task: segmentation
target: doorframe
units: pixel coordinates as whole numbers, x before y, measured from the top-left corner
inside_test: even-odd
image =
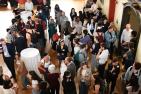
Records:
[[[118,47],[120,50],[120,40],[122,32],[125,27],[124,25],[125,25],[124,19],[123,19],[125,15],[124,12],[126,9],[127,8],[129,8],[134,11],[136,16],[134,17],[138,17],[137,18],[139,21],[140,27],[139,28],[139,32],[137,32],[137,40],[138,38],[137,42],[138,43],[140,38],[141,38],[140,34],[141,36],[141,19],[140,12],[133,7],[130,3],[128,3],[124,4],[124,5],[122,17],[121,26],[120,26],[119,39]],[[137,43],[136,52],[137,51],[138,45]],[[126,22],[129,23],[129,22],[130,21]],[[130,19],[130,18],[129,17],[129,19]],[[135,55],[135,57],[136,57],[136,56]]]

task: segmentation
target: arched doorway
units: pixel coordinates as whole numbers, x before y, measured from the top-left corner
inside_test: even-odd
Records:
[[[137,33],[138,40],[136,41],[140,41],[139,40],[141,29],[141,18],[138,11],[131,5],[125,5],[123,12],[122,20],[121,27],[120,32],[121,30],[120,35],[121,37],[122,32],[128,22],[129,23],[131,24],[131,28],[136,31],[137,31],[138,35]],[[137,48],[136,46],[135,48]]]

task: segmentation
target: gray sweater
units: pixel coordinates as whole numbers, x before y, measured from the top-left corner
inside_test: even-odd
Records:
[[[133,67],[132,66],[128,68],[125,74],[124,80],[125,82],[130,80],[133,72]],[[141,70],[140,68],[138,71],[139,78],[138,81],[139,87],[141,87],[141,72],[140,74]],[[131,68],[132,68],[132,69],[131,70]]]

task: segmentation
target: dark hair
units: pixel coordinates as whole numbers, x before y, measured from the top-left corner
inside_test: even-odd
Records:
[[[89,32],[85,29],[86,30],[83,30],[84,35],[87,35],[88,33]]]
[[[139,62],[135,62],[134,66],[136,70],[140,69],[141,67],[141,63]]]
[[[39,83],[39,87],[42,91],[43,90],[47,89],[47,82],[46,81],[42,81]]]
[[[83,13],[82,11],[79,11],[79,16],[84,14]]]
[[[137,32],[136,31],[132,31],[131,34],[134,38],[135,37],[137,36]]]
[[[134,48],[134,43],[133,42],[129,42],[128,44],[128,48],[132,50],[132,51],[136,50]]]
[[[6,31],[9,32],[10,28],[7,28]]]
[[[32,17],[28,16],[28,20],[32,19],[30,18]]]
[[[116,58],[115,56],[113,59],[113,62],[117,62],[118,60],[117,56]]]
[[[82,49],[86,47],[86,45],[85,44],[81,44],[80,47]]]
[[[101,29],[97,29],[96,32],[102,32]]]
[[[104,43],[100,43],[100,47],[104,47],[106,50],[106,45]]]
[[[43,81],[42,80],[36,73],[35,71],[29,71],[30,76],[31,74],[32,80],[37,80],[39,82]]]
[[[55,5],[55,10],[58,11],[60,11],[60,8],[58,4]]]
[[[66,57],[68,62],[69,62],[73,61],[72,57]]]
[[[68,70],[67,69],[64,73],[63,79],[64,78],[68,77],[66,76],[71,76],[71,72]]]
[[[77,44],[79,44],[79,38],[74,38],[74,42]]]
[[[70,21],[66,21],[66,28],[70,27]]]
[[[12,24],[14,24],[18,21],[15,19],[13,19],[11,20]]]
[[[71,8],[71,13],[73,9],[76,10],[74,9],[76,8]]]

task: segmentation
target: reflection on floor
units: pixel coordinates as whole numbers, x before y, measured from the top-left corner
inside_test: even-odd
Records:
[[[66,16],[68,16],[70,20],[70,12],[71,8],[75,8],[77,12],[81,10],[83,10],[84,0],[51,0],[51,16],[54,17],[54,8],[55,4],[59,4],[60,8],[64,11],[66,12]],[[11,10],[9,9],[11,9],[9,5],[8,8],[1,8],[0,6],[0,38],[5,38],[6,34],[6,28],[8,28],[11,24],[11,20],[14,16]]]

